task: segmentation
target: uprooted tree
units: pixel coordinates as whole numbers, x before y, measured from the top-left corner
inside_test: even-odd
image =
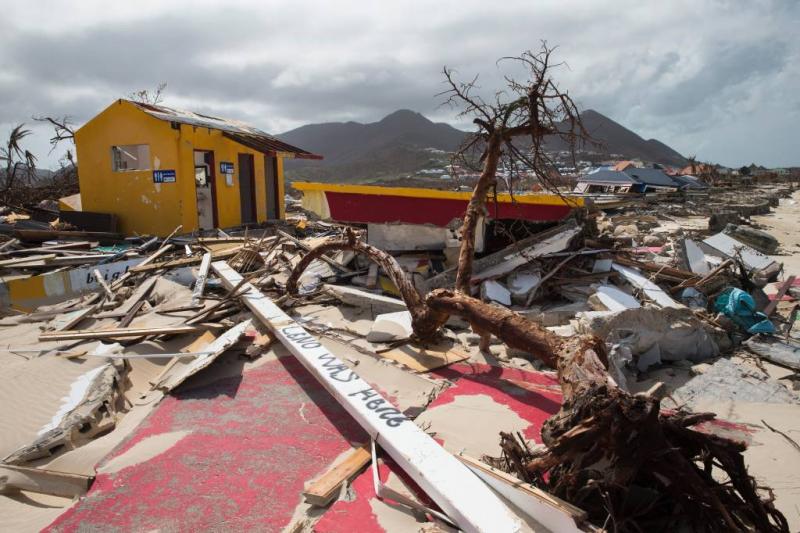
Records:
[[[452,71],[445,69],[448,102],[460,105],[478,128],[465,148],[479,148],[482,170],[465,214],[455,289],[437,289],[421,296],[392,255],[362,242],[351,229],[314,247],[294,268],[287,283],[287,291],[296,297],[298,280],[310,263],[329,251],[350,250],[361,253],[380,266],[397,287],[410,312],[415,336],[420,343],[434,340],[451,314],[464,318],[481,336],[494,335],[510,347],[520,349],[556,369],[564,398],[560,411],[548,420],[542,432],[543,448],[531,451],[525,443],[505,434],[500,437],[504,456],[491,462],[586,510],[593,522],[615,531],[673,530],[681,527],[709,531],[789,531],[786,520],[747,472],[741,455],[745,445],[691,428],[714,418],[714,414],[661,411],[660,399],[646,395],[632,395],[618,387],[609,374],[604,342],[600,338],[585,335],[564,339],[510,310],[470,297],[476,223],[486,208],[487,195],[496,184],[496,173],[501,157],[513,157],[525,163],[546,183],[554,168],[544,146],[549,136],[559,136],[573,147],[587,137],[574,102],[552,80],[551,49],[544,45],[538,53],[527,52],[509,60],[525,67],[529,76],[523,83],[507,77],[507,92],[498,92],[490,105],[476,93],[476,82],[456,83]]]

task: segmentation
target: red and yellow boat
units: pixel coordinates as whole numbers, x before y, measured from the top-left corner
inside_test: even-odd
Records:
[[[351,223],[387,223],[430,224],[444,228],[454,219],[463,218],[472,192],[448,191],[434,189],[300,182],[293,182],[293,187],[303,193],[303,207],[326,219]],[[487,204],[489,219],[513,219],[537,222],[549,222],[558,221],[566,217],[572,209],[584,206],[583,198],[562,197],[557,195],[536,193],[511,195],[507,193],[499,193],[496,198],[492,197]]]

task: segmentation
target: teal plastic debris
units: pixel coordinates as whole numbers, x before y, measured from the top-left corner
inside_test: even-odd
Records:
[[[740,289],[731,287],[720,293],[715,302],[715,310],[722,313],[743,329],[752,334],[759,333],[774,333],[775,328],[764,313],[756,311],[754,299],[746,292]]]

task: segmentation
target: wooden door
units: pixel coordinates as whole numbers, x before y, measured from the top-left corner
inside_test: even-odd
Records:
[[[255,196],[254,161],[253,155],[249,154],[238,154],[241,217],[241,224],[257,223],[257,216]]]

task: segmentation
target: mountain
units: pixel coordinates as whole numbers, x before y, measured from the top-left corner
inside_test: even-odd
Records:
[[[398,110],[377,122],[365,124],[354,122],[313,124],[304,126],[279,135],[280,139],[292,144],[325,156],[325,165],[335,165],[354,162],[377,150],[382,150],[394,144],[410,147],[425,148],[434,148],[447,151],[455,150],[464,137],[466,132],[458,130],[447,124],[433,122],[418,113],[408,110]]]
[[[586,146],[586,149],[608,154],[619,154],[628,159],[640,159],[644,161],[677,166],[683,166],[687,164],[686,158],[670,147],[655,139],[646,140],[613,120],[594,110],[585,110],[581,115],[584,126],[594,141],[600,143],[600,147]],[[568,149],[567,143],[558,138],[547,143],[547,147],[554,150],[564,150]]]
[[[291,178],[300,179],[348,181],[363,181],[417,171],[428,166],[442,166],[442,161],[429,148],[449,152],[456,150],[467,134],[445,123],[435,123],[418,113],[408,110],[399,110],[374,123],[341,122],[306,125],[279,135],[280,140],[324,156],[322,161],[303,160],[287,161],[287,173]]]
[[[286,169],[289,178],[323,181],[356,182],[403,175],[427,168],[441,168],[447,159],[440,151],[449,152],[456,150],[468,133],[443,123],[435,123],[418,113],[408,110],[399,110],[374,123],[341,122],[306,125],[276,136],[285,142],[324,156],[322,161],[305,160],[287,161]],[[646,140],[596,111],[588,110],[581,114],[585,127],[602,147],[586,146],[591,150],[670,165],[684,165],[687,161],[679,153],[657,140]],[[557,151],[569,148],[559,139],[551,139],[547,144],[548,149]]]

